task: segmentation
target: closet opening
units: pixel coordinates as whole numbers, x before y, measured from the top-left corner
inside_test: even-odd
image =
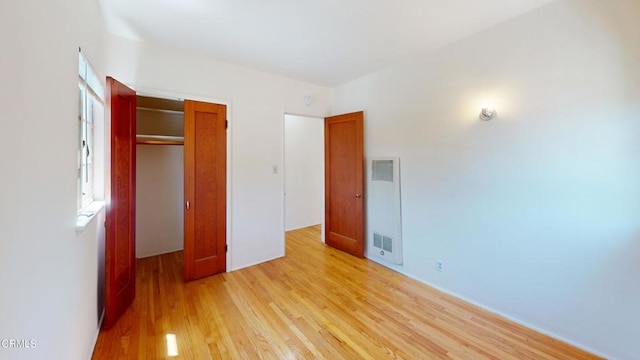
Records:
[[[184,250],[184,101],[143,96],[137,95],[136,158],[136,258],[143,258]]]
[[[110,142],[111,146],[110,203],[107,209],[105,225],[105,315],[103,325],[107,329],[114,324],[135,298],[136,270],[135,259],[183,250],[183,278],[186,282],[225,272],[227,268],[228,192],[228,109],[227,105],[187,99],[179,100],[137,95],[135,91],[113,78],[107,77],[106,115],[111,122]]]

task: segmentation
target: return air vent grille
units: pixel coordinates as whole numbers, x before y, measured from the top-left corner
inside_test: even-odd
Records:
[[[367,247],[368,257],[380,259],[393,264],[403,264],[402,238],[401,203],[400,181],[401,177],[400,170],[400,159],[396,157],[376,157],[368,159],[367,174]]]
[[[393,252],[393,238],[380,234],[374,232],[374,247],[389,252]]]
[[[392,252],[393,243],[393,239],[389,237],[383,236],[383,250],[390,252]]]
[[[379,233],[374,233],[374,247],[380,248],[381,250],[382,246],[382,235],[378,234]]]
[[[372,181],[380,181],[393,182],[394,180],[393,164],[393,160],[372,160]]]

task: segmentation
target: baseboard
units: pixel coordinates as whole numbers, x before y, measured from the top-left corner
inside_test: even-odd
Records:
[[[302,229],[310,227],[319,226],[323,225],[321,223],[317,223],[315,224],[311,224],[303,226],[293,228],[289,229],[285,229],[285,232],[288,232]]]
[[[270,258],[247,264],[245,264],[239,267],[235,267],[230,269],[227,269],[227,272],[230,272],[239,270],[257,265],[274,260],[281,258],[285,256],[286,255],[283,254]]]
[[[183,248],[176,248],[174,249],[170,249],[162,250],[157,252],[149,253],[151,254],[146,254],[139,256],[136,253],[136,258],[139,259],[141,259],[156,256],[171,253],[179,251],[183,251]]]
[[[103,310],[100,317],[92,345],[89,353],[87,359],[90,360],[92,359],[92,356],[96,346],[100,331],[102,323],[104,319],[105,310],[103,308]]]
[[[611,357],[582,344],[570,340],[546,330],[533,325],[487,306],[436,285],[435,285],[406,272],[397,265],[391,266],[383,260],[369,257],[367,259],[398,273],[408,277],[421,283],[460,300],[497,315],[508,320],[545,335],[600,357],[611,360],[615,360],[615,358]]]

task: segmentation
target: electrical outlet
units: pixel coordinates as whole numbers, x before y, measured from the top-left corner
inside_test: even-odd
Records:
[[[442,272],[444,271],[443,263],[444,262],[440,260],[436,260],[436,269],[437,271]]]

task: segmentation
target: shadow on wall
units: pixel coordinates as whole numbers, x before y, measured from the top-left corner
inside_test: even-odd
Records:
[[[576,301],[592,295],[587,289],[592,288],[598,288],[601,292],[598,301],[602,302],[602,306],[593,303],[593,310],[597,312],[605,312],[609,315],[608,324],[593,323],[593,328],[597,331],[603,332],[602,336],[613,336],[620,339],[620,343],[632,344],[637,342],[637,323],[640,318],[640,312],[638,304],[640,297],[640,285],[633,287],[628,286],[630,279],[637,279],[640,272],[640,231],[615,246],[616,252],[609,247],[607,252],[611,255],[604,261],[600,260],[599,265],[591,269],[591,276],[586,277],[591,283],[582,284],[582,289],[587,290],[583,293],[576,291]],[[628,309],[624,312],[608,312],[612,305],[619,309]],[[625,276],[612,276],[611,268],[618,269],[617,274],[628,274]],[[600,240],[611,247],[609,239],[604,237]]]
[[[613,2],[597,2],[591,1],[587,3],[583,1],[574,0],[572,5],[577,16],[590,23],[594,28],[598,29],[599,37],[591,40],[600,47],[599,51],[609,57],[617,55],[620,60],[618,71],[621,83],[621,95],[626,97],[631,105],[638,105],[638,99],[635,95],[640,89],[640,85],[631,74],[640,74],[640,33],[632,29],[627,29],[620,26],[621,23],[631,24],[640,12],[640,2],[632,0],[620,0]],[[603,13],[611,12],[612,7],[618,7],[625,10],[617,11],[618,17],[610,16],[602,16]]]

